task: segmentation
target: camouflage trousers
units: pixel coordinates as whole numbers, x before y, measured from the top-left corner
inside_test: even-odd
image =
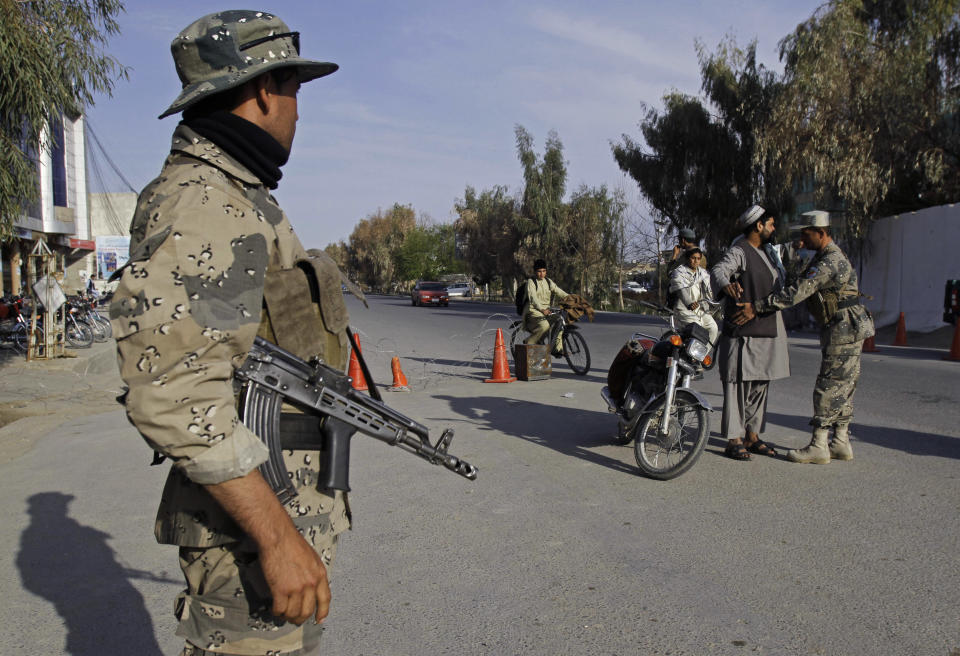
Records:
[[[188,587],[177,596],[174,612],[179,620],[177,634],[187,641],[180,656],[305,656],[318,654],[323,627],[309,619],[300,627],[271,615],[272,600],[260,565],[258,553],[249,541],[208,548],[180,548],[180,562]],[[336,551],[337,536],[327,535],[324,546],[314,545],[329,570]]]
[[[815,385],[813,395],[813,417],[810,423],[817,429],[849,424],[852,419],[853,411],[852,401],[860,373],[860,356],[863,342],[858,342],[853,344],[829,345],[823,348],[821,366]]]

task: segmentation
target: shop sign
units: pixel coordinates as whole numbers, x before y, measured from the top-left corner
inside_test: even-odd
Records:
[[[73,238],[69,238],[69,245],[71,248],[92,251],[96,250],[96,242],[93,240],[89,240]]]

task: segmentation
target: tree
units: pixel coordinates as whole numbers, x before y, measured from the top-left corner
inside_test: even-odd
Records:
[[[523,168],[524,186],[520,209],[520,229],[529,251],[549,259],[553,254],[557,253],[563,240],[564,212],[565,208],[563,201],[566,185],[566,164],[563,158],[563,145],[555,131],[549,131],[546,141],[544,155],[541,160],[533,150],[533,138],[522,126],[516,125],[515,130],[518,157]]]
[[[0,0],[0,58],[3,68],[0,86],[0,230],[0,238],[10,238],[14,221],[37,199],[39,191],[36,151],[51,145],[45,136],[47,125],[63,114],[78,116],[85,106],[93,105],[96,94],[110,94],[116,82],[127,77],[127,71],[117,60],[101,51],[109,36],[119,33],[119,25],[115,18],[124,8],[118,0]]]
[[[347,244],[342,241],[329,244],[323,250],[329,255],[341,270],[345,272],[349,270],[350,254]]]
[[[523,236],[520,230],[519,201],[509,194],[507,186],[497,186],[478,195],[474,189],[468,186],[465,191],[464,198],[456,202],[455,209],[459,216],[454,226],[463,241],[463,259],[478,284],[486,285],[499,278],[503,281],[503,289],[509,289],[513,280],[525,275],[521,244]]]
[[[846,211],[845,236],[861,237],[871,218],[960,199],[960,128],[957,117],[960,103],[960,25],[959,0],[834,0],[825,4],[780,43],[780,56],[785,65],[783,90],[760,136],[758,157],[777,162],[785,175],[797,180],[812,176],[820,192],[820,202],[838,201],[827,209]]]
[[[406,234],[404,241],[397,254],[397,277],[403,280],[415,280],[419,279],[438,280],[447,274],[463,272],[463,264],[456,256],[456,233],[453,226],[448,224],[439,225],[419,225]]]
[[[395,277],[395,272],[399,251],[406,237],[417,226],[413,207],[396,204],[387,212],[379,211],[360,221],[354,229],[349,239],[350,261],[350,269],[356,272],[359,281],[374,289],[383,290],[389,288]]]
[[[626,203],[622,193],[609,193],[606,187],[592,188],[583,185],[573,193],[566,212],[568,223],[563,232],[566,238],[561,250],[569,256],[562,259],[571,271],[562,278],[576,280],[579,295],[589,298],[595,303],[602,301],[608,294],[608,289],[619,280],[619,258],[624,232],[624,215]]]
[[[647,108],[641,129],[647,149],[624,134],[622,143],[613,145],[614,157],[620,167],[636,181],[657,217],[668,221],[674,229],[690,228],[704,238],[709,258],[715,257],[735,231],[735,219],[750,205],[756,202],[777,213],[784,213],[793,206],[789,180],[773,166],[769,157],[756,157],[756,131],[771,109],[780,87],[775,75],[756,62],[756,42],[741,50],[730,36],[720,43],[716,52],[711,54],[698,42],[697,47],[705,103],[698,98],[674,92],[665,95],[663,113]]]
[[[730,239],[725,228],[727,223],[741,205],[739,183],[743,178],[731,163],[738,161],[738,145],[733,135],[722,125],[712,120],[707,110],[698,99],[678,93],[671,93],[664,97],[664,113],[647,108],[641,129],[647,149],[624,134],[620,143],[613,146],[613,155],[621,169],[634,179],[657,217],[665,219],[677,230],[688,227],[706,238],[708,250],[711,254]]]

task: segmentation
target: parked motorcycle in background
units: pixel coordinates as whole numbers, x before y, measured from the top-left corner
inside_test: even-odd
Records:
[[[703,450],[709,437],[709,412],[713,410],[708,401],[689,385],[696,375],[713,364],[708,332],[702,326],[690,323],[677,330],[671,308],[643,302],[667,320],[670,328],[659,337],[636,332],[618,354],[608,372],[608,384],[600,391],[610,411],[618,416],[618,442],[625,445],[633,441],[637,464],[643,474],[658,480],[672,479],[688,471],[696,462]]]

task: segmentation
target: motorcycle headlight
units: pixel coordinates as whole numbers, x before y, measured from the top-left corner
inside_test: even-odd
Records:
[[[696,339],[691,339],[687,342],[686,349],[687,355],[693,360],[697,362],[702,362],[707,355],[709,351],[708,345]]]

